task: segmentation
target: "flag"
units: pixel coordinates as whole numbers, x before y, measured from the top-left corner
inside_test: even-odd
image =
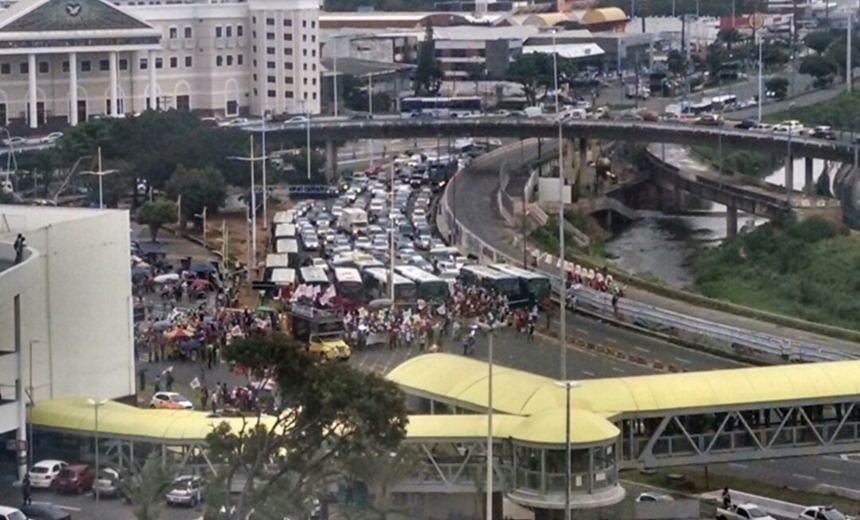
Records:
[[[322,294],[319,300],[321,305],[328,306],[331,301],[336,295],[336,291],[334,285],[330,285]]]
[[[190,382],[189,386],[193,389],[196,390],[200,388],[202,386],[201,383],[197,377],[196,377]]]

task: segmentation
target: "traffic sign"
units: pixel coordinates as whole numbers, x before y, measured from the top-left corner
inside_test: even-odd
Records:
[[[765,22],[765,16],[760,13],[753,13],[748,16],[747,22],[750,28],[754,30],[760,29],[764,26]]]

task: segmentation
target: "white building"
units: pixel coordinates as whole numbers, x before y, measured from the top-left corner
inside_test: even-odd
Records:
[[[97,399],[120,399],[135,395],[135,374],[132,319],[133,305],[130,276],[129,216],[127,211],[17,206],[0,206],[0,394],[0,435],[18,430],[18,439],[25,440],[25,409],[31,389],[34,402],[60,397],[79,396]],[[19,232],[25,236],[27,248],[21,263],[13,266],[14,254],[12,244]]]
[[[136,113],[150,107],[193,110],[203,115],[226,117],[247,113],[258,116],[268,109],[275,113],[319,112],[320,102],[318,22],[320,0],[262,0],[211,2],[204,1],[118,0],[112,4],[102,0],[19,0],[0,14],[0,126],[21,120],[33,128],[52,120],[74,124],[96,114]]]

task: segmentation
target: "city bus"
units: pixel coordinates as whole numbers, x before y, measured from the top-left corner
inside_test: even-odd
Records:
[[[360,274],[358,270],[354,268],[341,267],[333,269],[335,287],[338,295],[350,305],[358,305],[364,302],[364,285]]]
[[[478,97],[405,97],[400,100],[401,117],[420,117],[424,116],[444,118],[453,117],[466,117],[483,114],[485,110],[484,98]]]
[[[411,266],[396,266],[395,272],[415,282],[417,289],[417,296],[419,299],[431,302],[444,302],[448,300],[450,296],[450,286],[448,282],[417,267]]]
[[[388,299],[390,295],[389,286],[389,270],[385,268],[367,268],[362,272],[362,276],[365,286],[366,300],[371,301],[381,299]],[[417,287],[415,283],[407,278],[394,272],[393,276],[394,286],[394,299],[396,303],[405,304],[414,304],[417,299]]]
[[[295,210],[288,210],[286,211],[280,211],[275,213],[272,219],[273,228],[279,224],[295,224]]]
[[[526,270],[516,266],[508,264],[495,264],[490,267],[496,270],[509,275],[516,276],[519,280],[522,294],[527,298],[530,304],[540,303],[546,298],[551,296],[551,283],[549,277],[536,272]]]
[[[711,103],[711,107],[713,111],[719,112],[734,107],[737,103],[737,97],[734,95],[723,95],[721,96],[717,96],[712,98]]]
[[[302,284],[322,287],[320,288],[325,289],[330,285],[330,281],[325,271],[321,267],[308,266],[300,268],[300,279]]]
[[[287,265],[290,267],[297,267],[299,262],[299,252],[297,239],[279,239],[275,241],[275,254],[287,256]]]
[[[274,241],[281,239],[296,239],[296,226],[293,224],[282,223],[274,225],[272,232],[272,237]]]
[[[498,271],[486,266],[478,265],[463,266],[460,270],[460,278],[463,284],[467,286],[471,285],[481,287],[495,292],[507,296],[510,302],[521,300],[521,292],[519,278],[515,276]]]

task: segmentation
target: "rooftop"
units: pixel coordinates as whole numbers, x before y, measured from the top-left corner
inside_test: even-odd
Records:
[[[376,76],[381,75],[391,74],[414,68],[414,65],[356,59],[357,58],[337,58],[337,71],[338,75],[346,75],[362,77],[370,75]],[[321,58],[321,64],[324,70],[334,72],[335,65],[333,58]]]

